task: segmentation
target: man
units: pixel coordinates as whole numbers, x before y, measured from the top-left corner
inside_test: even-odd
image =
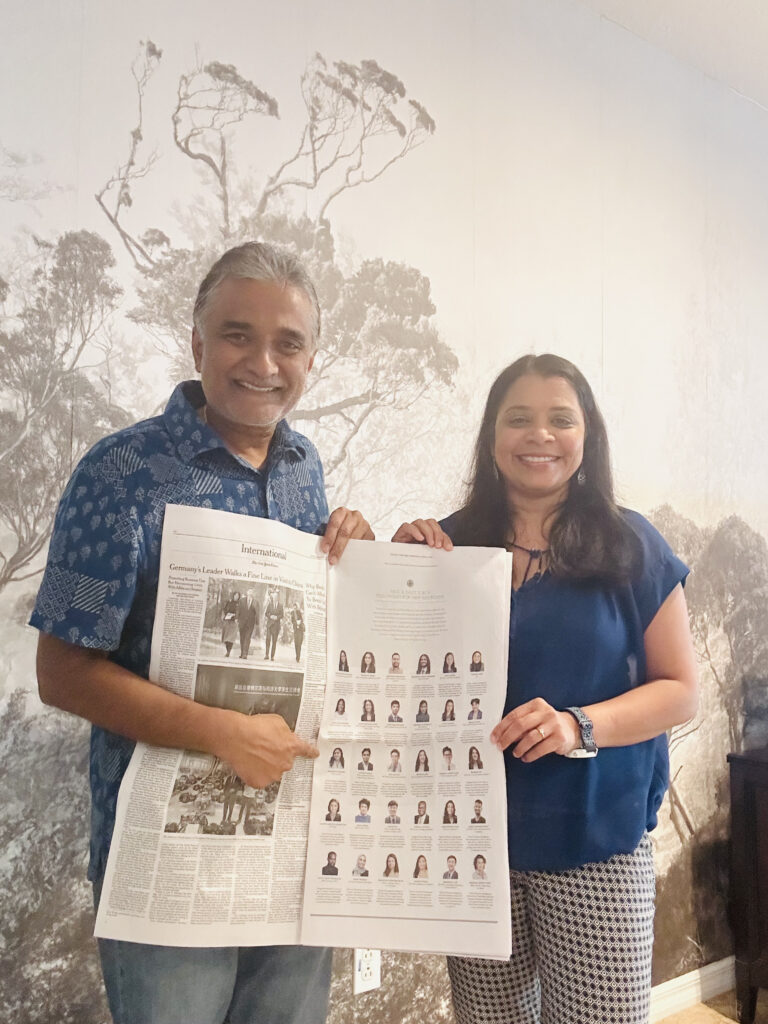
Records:
[[[387,771],[393,773],[402,773],[402,766],[400,763],[400,751],[394,748],[391,752],[391,761],[387,768]]]
[[[356,866],[352,871],[352,875],[356,877],[369,877],[369,872],[366,866],[367,860],[365,854],[360,854],[357,858]]]
[[[337,857],[336,852],[330,851],[327,855],[327,863],[321,868],[321,874],[325,876],[338,876],[339,871],[336,862]]]
[[[459,878],[456,868],[457,861],[455,856],[452,855],[447,857],[447,869],[443,874],[443,879],[448,879],[455,880]]]
[[[370,748],[367,747],[362,749],[361,754],[362,761],[358,762],[357,769],[359,771],[373,771],[373,765],[370,760],[371,752]]]
[[[370,801],[364,798],[359,801],[359,812],[355,817],[355,823],[363,823],[368,824],[371,822],[370,809]]]
[[[248,657],[250,645],[253,634],[259,623],[259,606],[255,598],[253,589],[248,589],[245,598],[240,600],[237,607],[237,616],[240,644],[240,658],[244,659]]]
[[[385,817],[384,822],[386,824],[391,824],[400,825],[401,820],[398,814],[398,805],[397,801],[391,800],[388,804],[388,813]]]
[[[449,746],[445,746],[442,750],[443,760],[443,771],[455,771],[456,769],[453,763],[453,757],[452,750]]]
[[[388,674],[402,674],[403,671],[400,664],[400,654],[396,652],[391,655],[391,664],[389,669]]]
[[[399,715],[400,707],[400,702],[397,700],[391,700],[391,712],[388,718],[388,723],[402,723],[404,719]]]
[[[421,825],[429,824],[430,819],[428,814],[426,801],[422,800],[418,802],[417,809],[417,813],[414,817],[414,824]]]
[[[93,722],[91,750],[92,825],[90,875],[98,901],[112,833],[117,792],[137,739],[157,746],[206,752],[222,759],[252,790],[278,781],[298,757],[317,757],[317,747],[294,733],[279,714],[246,715],[195,703],[147,681],[164,510],[167,502],[209,507],[278,520],[310,533],[325,533],[320,545],[334,565],[350,537],[373,537],[361,515],[339,508],[329,518],[320,460],[312,444],[288,426],[284,419],[301,397],[315,356],[320,326],[318,299],[304,268],[292,255],[250,242],[228,252],[214,264],[200,286],[193,314],[192,349],[201,380],[179,384],[162,415],[146,420],[99,442],[76,468],[57,513],[47,566],[30,624],[40,629],[37,667],[41,699]],[[302,947],[180,948],[99,940],[103,971],[112,1013],[123,1024],[151,1024],[173,1020],[208,1024],[225,1018],[248,1024],[280,1017],[291,1024],[319,1024],[325,1019],[330,972],[330,951]]]
[[[284,613],[284,608],[279,599],[279,593],[277,587],[271,587],[269,594],[269,598],[265,607],[264,617],[265,625],[265,636],[266,644],[265,659],[274,661],[275,651],[280,632],[282,620]]]
[[[471,824],[486,824],[486,819],[482,814],[483,804],[482,800],[478,799],[474,803],[474,815],[471,820]]]
[[[471,701],[471,709],[467,716],[468,720],[482,720],[483,714],[479,707],[480,703],[479,698],[473,698]]]
[[[298,598],[294,603],[291,613],[291,620],[296,658],[297,663],[300,662],[301,652],[305,629],[303,613]]]

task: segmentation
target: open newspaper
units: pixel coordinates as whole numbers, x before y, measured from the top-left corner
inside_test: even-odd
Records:
[[[205,753],[138,745],[120,789],[115,830],[95,930],[99,937],[186,947],[278,944],[339,945],[497,957],[511,954],[503,756],[489,742],[489,733],[502,714],[506,682],[511,561],[504,551],[469,547],[447,553],[422,546],[351,542],[338,565],[329,568],[317,538],[267,520],[210,510],[167,506],[150,671],[151,679],[181,696],[248,714],[279,713],[298,734],[318,744],[318,760],[299,759],[280,781],[260,791],[244,784],[224,761]]]

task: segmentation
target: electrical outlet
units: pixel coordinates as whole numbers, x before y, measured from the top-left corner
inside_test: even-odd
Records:
[[[354,963],[353,994],[358,995],[375,989],[381,986],[381,950],[365,949],[354,949]]]

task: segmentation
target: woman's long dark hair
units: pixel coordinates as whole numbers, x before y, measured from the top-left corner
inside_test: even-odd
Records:
[[[457,545],[506,546],[510,519],[514,509],[509,508],[504,481],[497,473],[494,459],[495,425],[501,403],[512,385],[522,376],[559,377],[567,381],[576,393],[585,423],[585,436],[582,466],[584,482],[580,485],[575,475],[571,478],[567,497],[557,512],[549,536],[549,567],[554,576],[572,580],[599,580],[611,584],[626,583],[638,573],[642,558],[641,543],[615,503],[606,427],[589,384],[574,363],[553,354],[523,356],[504,369],[490,389],[476,444],[465,505],[457,515],[453,540]]]

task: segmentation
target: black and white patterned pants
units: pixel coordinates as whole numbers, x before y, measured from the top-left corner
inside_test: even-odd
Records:
[[[457,1024],[646,1024],[649,1014],[655,883],[651,842],[646,834],[633,853],[616,855],[608,860],[560,873],[511,871],[512,958],[507,962],[470,958],[447,958]]]

